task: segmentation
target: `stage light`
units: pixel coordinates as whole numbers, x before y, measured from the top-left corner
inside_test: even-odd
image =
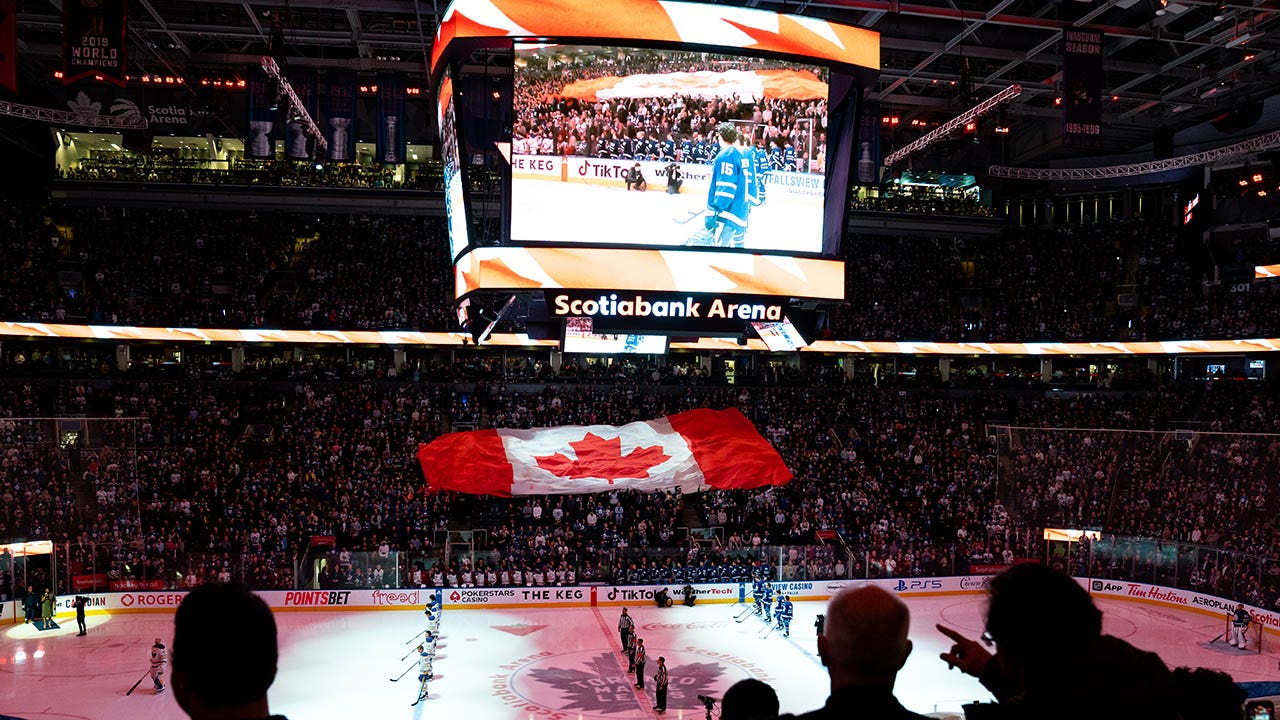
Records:
[[[1238,180],[1238,185],[1242,187],[1247,187],[1248,183],[1248,180],[1243,179],[1239,179],[1241,180]]]
[[[1259,173],[1254,173],[1251,178],[1252,182],[1259,183],[1263,181],[1263,175]]]

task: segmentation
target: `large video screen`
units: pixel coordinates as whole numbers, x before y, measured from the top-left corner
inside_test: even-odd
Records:
[[[593,322],[591,318],[577,317],[566,319],[562,352],[576,354],[666,354],[668,337],[660,335],[624,334],[600,334],[593,332]]]
[[[469,245],[469,234],[466,214],[456,118],[453,95],[453,84],[451,75],[447,70],[443,75],[437,96],[437,121],[440,129],[446,213],[449,229],[451,258],[455,258]]]
[[[829,86],[827,68],[763,58],[672,50],[516,43],[515,48],[515,88],[512,145],[511,240],[518,243],[576,243],[742,249],[771,252],[816,253],[822,252]]]

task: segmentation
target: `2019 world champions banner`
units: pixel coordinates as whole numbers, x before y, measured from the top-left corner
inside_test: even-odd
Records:
[[[1064,139],[1070,145],[1093,145],[1101,136],[1101,92],[1103,80],[1103,33],[1098,30],[1068,28],[1064,31],[1064,58],[1063,71],[1064,93],[1063,103],[1064,121]]]
[[[127,0],[67,0],[63,5],[63,44],[64,66],[63,84],[69,84],[85,78],[97,77],[120,86],[126,86],[126,60]]]

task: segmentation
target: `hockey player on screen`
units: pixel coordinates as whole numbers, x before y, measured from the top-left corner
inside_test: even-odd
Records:
[[[744,244],[748,210],[747,177],[743,170],[742,154],[736,146],[738,132],[732,123],[722,122],[715,129],[720,148],[712,164],[712,174],[708,190],[708,211],[704,221],[706,229],[712,233],[710,244],[717,247],[742,248]]]
[[[752,150],[757,186],[757,196],[759,204],[763,205],[767,199],[767,187],[768,179],[772,172],[767,150],[765,148],[766,141],[762,140],[756,144]]]

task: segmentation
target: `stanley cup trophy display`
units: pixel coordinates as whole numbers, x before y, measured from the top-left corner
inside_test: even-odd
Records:
[[[386,145],[383,160],[389,163],[395,163],[400,161],[398,150],[397,135],[397,129],[398,117],[390,115],[384,119],[386,138]]]
[[[333,117],[328,120],[331,130],[330,159],[334,161],[347,161],[351,160],[348,141],[351,123],[351,119],[346,117]]]

